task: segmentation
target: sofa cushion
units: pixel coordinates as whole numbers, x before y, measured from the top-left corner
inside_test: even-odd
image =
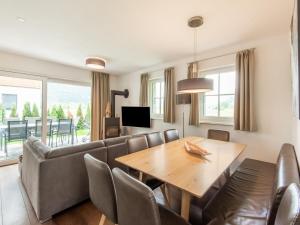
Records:
[[[205,225],[215,218],[219,218],[225,221],[226,223],[234,225],[249,224],[265,225],[267,220],[268,211],[271,204],[273,184],[275,179],[276,168],[275,164],[249,159],[245,159],[231,177],[216,195],[208,204],[204,209],[203,214],[203,220]]]
[[[34,137],[30,136],[27,140],[28,145],[31,147],[34,152],[38,154],[38,156],[44,159],[47,158],[47,155],[51,150],[48,146],[44,144],[38,139]]]
[[[104,140],[105,146],[108,146],[106,147],[122,143],[125,143],[127,139],[131,137],[132,136],[127,135],[129,136],[124,136],[113,138],[109,138]]]
[[[273,225],[274,223],[278,208],[281,201],[283,195],[286,189],[291,183],[295,183],[298,184],[300,183],[299,176],[299,171],[297,159],[295,151],[294,146],[290,144],[283,144],[277,161],[276,168],[276,177],[273,189],[273,201],[269,216],[268,223],[268,225]]]
[[[105,147],[104,143],[101,139],[100,141],[96,141],[88,143],[75,145],[71,146],[56,148],[50,151],[46,154],[46,158],[48,159],[55,158],[71,154],[79,153],[80,152],[87,151],[93,149],[99,149],[103,147]]]

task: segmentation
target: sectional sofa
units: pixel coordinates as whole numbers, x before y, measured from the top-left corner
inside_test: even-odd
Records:
[[[50,219],[53,215],[79,203],[89,198],[88,178],[83,158],[84,154],[88,153],[100,160],[108,163],[111,168],[119,167],[127,171],[127,168],[113,160],[117,157],[127,154],[127,149],[126,140],[132,136],[125,136],[111,139],[97,141],[85,144],[51,149],[35,137],[29,137],[23,147],[23,157],[20,166],[21,180],[37,216],[40,221],[44,222]]]

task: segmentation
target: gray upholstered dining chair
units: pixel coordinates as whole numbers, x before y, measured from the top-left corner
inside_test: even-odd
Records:
[[[115,224],[118,224],[117,212],[116,199],[115,189],[111,171],[108,165],[105,163],[96,159],[89,154],[84,154],[84,158],[87,170],[89,182],[89,190],[91,201],[102,214],[99,225],[104,225],[106,218]]]
[[[169,130],[165,130],[164,133],[165,142],[167,143],[173,141],[178,140],[179,138],[179,133],[177,129],[167,129]]]
[[[163,140],[161,132],[152,132],[154,133],[150,133],[146,134],[146,138],[147,138],[148,145],[150,148],[155,146],[160,145],[164,143],[164,140]]]
[[[137,152],[149,148],[146,136],[144,135],[139,136],[133,137],[127,140],[128,150],[129,155],[131,153]],[[159,187],[164,183],[159,180],[147,175],[143,175],[143,182],[145,182],[151,189],[155,189]],[[139,172],[133,169],[129,169],[129,174],[134,177],[137,178],[139,178]]]
[[[112,172],[115,186],[117,199],[118,221],[118,225],[186,225],[190,224],[177,214],[161,205],[158,205],[156,202],[153,191],[146,185],[130,176],[123,171],[118,168],[114,168]]]
[[[208,135],[207,138],[210,139],[218,140],[228,142],[230,141],[230,133],[228,131],[220,130],[209,129],[208,131]]]

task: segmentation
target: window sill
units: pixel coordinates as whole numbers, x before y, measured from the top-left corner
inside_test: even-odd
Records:
[[[216,125],[231,126],[235,125],[232,123],[234,122],[229,122],[223,121],[225,122],[219,121],[200,121],[199,124],[203,124]]]

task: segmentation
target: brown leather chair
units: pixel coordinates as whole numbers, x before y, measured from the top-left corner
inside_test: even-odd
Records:
[[[88,154],[84,154],[84,158],[88,174],[90,199],[96,207],[102,214],[100,221],[100,225],[104,225],[106,218],[110,220],[113,224],[118,224],[116,200],[115,189],[112,176],[111,171],[108,165],[104,162],[100,161]]]
[[[230,133],[227,131],[219,130],[209,129],[208,132],[208,137],[206,138],[211,139],[218,140],[228,142],[230,141]]]
[[[160,145],[164,143],[164,140],[163,140],[161,132],[152,132],[154,133],[150,133],[146,135],[147,141],[150,148],[155,146]]]
[[[158,205],[156,202],[153,191],[147,186],[141,182],[133,178],[118,168],[114,168],[112,171],[115,185],[117,198],[118,220],[119,225],[185,225],[189,225],[183,218],[171,211],[161,205]]]
[[[128,153],[130,154],[136,152],[149,148],[146,136],[144,135],[139,136],[133,137],[127,140],[128,149]],[[144,175],[143,177],[143,181],[153,190],[159,187],[164,183],[159,180],[151,177],[152,176]],[[135,170],[130,168],[129,170],[129,174],[134,177],[137,178],[139,178],[139,172]]]
[[[133,137],[127,140],[128,149],[128,153],[130,154],[139,151],[149,148],[147,140],[148,139],[144,136],[146,135],[143,135],[139,136]]]
[[[164,133],[165,142],[167,143],[173,141],[177,140],[181,137],[179,137],[179,133],[177,129],[168,129],[170,130],[165,130]]]
[[[288,187],[285,192],[281,201],[277,212],[275,221],[274,225],[283,225],[287,224],[294,225],[299,225],[300,223],[300,194],[300,188],[298,184],[293,183],[288,186]]]

